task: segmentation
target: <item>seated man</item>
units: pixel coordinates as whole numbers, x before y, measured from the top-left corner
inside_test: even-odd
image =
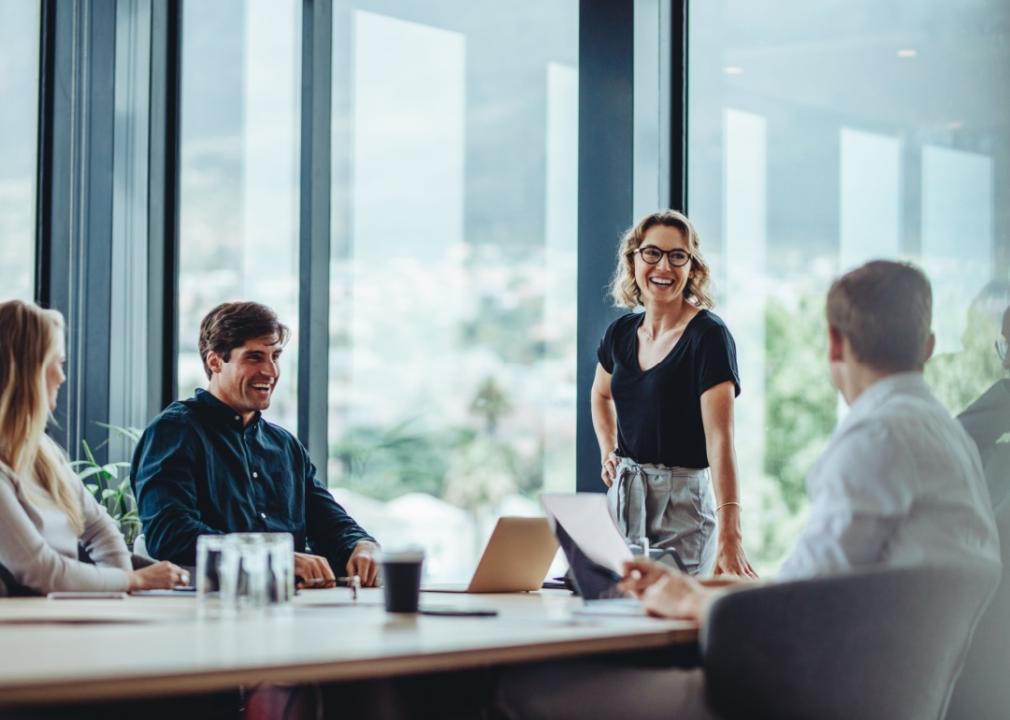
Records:
[[[978,452],[972,440],[933,395],[923,380],[922,369],[935,346],[930,328],[932,299],[929,282],[920,270],[906,264],[876,260],[837,279],[828,293],[827,310],[831,380],[851,407],[806,479],[811,512],[778,577],[798,579],[862,569],[950,563],[979,563],[997,576],[1000,571],[998,539]],[[703,697],[702,672],[586,663],[504,674],[498,693],[498,707],[507,717],[609,717],[619,713],[636,718],[708,717]],[[621,588],[636,595],[653,615],[704,622],[706,611],[721,592],[752,581],[740,579],[701,581],[649,560],[628,562]]]
[[[996,382],[959,415],[958,419],[975,442],[981,455],[987,483],[993,507],[998,511],[1010,492],[1010,378],[1004,377]],[[1006,307],[1002,317],[1001,338],[995,342],[995,349],[1005,370],[1010,370],[1010,354],[1007,350],[1010,339],[1010,307]]]
[[[278,360],[290,333],[270,308],[251,302],[219,304],[201,322],[199,350],[209,382],[208,390],[197,389],[193,398],[172,403],[146,428],[133,457],[130,475],[150,555],[184,565],[194,565],[198,535],[237,532],[291,532],[295,547],[295,572],[303,586],[316,587],[334,583],[334,571],[360,576],[363,585],[376,584],[375,541],[346,513],[316,476],[316,470],[302,444],[290,432],[261,418],[279,381]]]

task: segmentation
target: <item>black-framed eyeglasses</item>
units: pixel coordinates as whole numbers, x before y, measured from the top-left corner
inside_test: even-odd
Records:
[[[664,251],[657,247],[649,245],[644,247],[639,248],[633,252],[638,253],[646,264],[654,265],[658,264],[665,254],[671,267],[681,267],[687,264],[692,258],[691,252],[681,249],[675,249],[668,251]]]
[[[1007,356],[1008,348],[1008,340],[1005,338],[998,338],[994,343],[995,350],[1000,360],[1005,361]]]

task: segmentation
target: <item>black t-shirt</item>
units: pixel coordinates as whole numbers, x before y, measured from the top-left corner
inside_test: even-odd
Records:
[[[700,400],[705,391],[725,381],[734,381],[736,396],[740,392],[735,343],[727,327],[717,315],[703,309],[688,324],[679,340],[667,356],[649,370],[642,371],[639,364],[637,331],[645,318],[644,312],[627,314],[614,321],[606,331],[598,349],[598,359],[604,370],[611,374],[611,392],[616,406],[618,430],[618,455],[640,462],[692,468],[706,468],[708,464]]]

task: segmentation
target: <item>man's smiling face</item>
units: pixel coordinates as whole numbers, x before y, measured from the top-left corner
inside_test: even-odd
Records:
[[[227,353],[227,360],[213,351],[207,355],[207,364],[212,372],[209,389],[213,395],[236,411],[247,424],[256,411],[263,411],[269,407],[271,397],[280,377],[279,359],[283,350],[276,335],[268,335],[251,339]]]

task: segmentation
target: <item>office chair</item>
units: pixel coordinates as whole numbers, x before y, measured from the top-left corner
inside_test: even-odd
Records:
[[[1010,678],[1006,675],[1010,664],[1010,578],[1007,569],[1010,564],[1010,501],[1006,501],[995,510],[1004,567],[1002,580],[980,621],[966,659],[962,673],[955,687],[947,717],[951,720],[1004,720],[1010,716]]]
[[[753,718],[840,720],[921,720],[942,718],[972,633],[995,584],[990,570],[972,566],[877,570],[827,578],[781,583],[728,593],[714,603],[700,639],[708,706],[726,720]]]

